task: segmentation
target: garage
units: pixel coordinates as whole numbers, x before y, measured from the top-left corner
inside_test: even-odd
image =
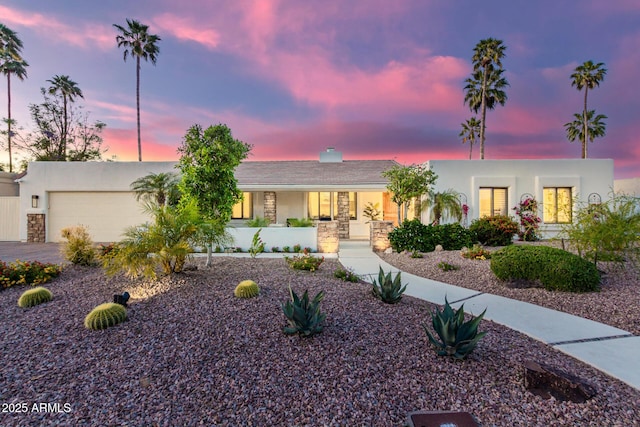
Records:
[[[142,211],[142,204],[135,200],[133,192],[48,192],[48,208],[47,241],[56,242],[61,240],[60,230],[69,226],[82,225],[87,228],[94,242],[112,242],[121,240],[123,231],[130,226],[141,224],[148,221],[148,217]]]

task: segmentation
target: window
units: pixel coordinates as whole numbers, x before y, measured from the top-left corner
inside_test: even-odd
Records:
[[[507,215],[508,211],[507,188],[498,188],[486,187],[479,189],[479,198],[480,204],[479,217],[502,215]]]
[[[543,189],[543,223],[554,223],[558,224],[565,223],[571,223],[572,219],[571,212],[572,199],[571,188],[561,187],[551,187]]]
[[[252,206],[253,206],[252,199],[252,193],[247,192],[243,192],[243,196],[242,200],[234,205],[232,212],[232,219],[252,219],[253,215]]]
[[[313,219],[326,220],[336,219],[338,212],[338,192],[310,192],[308,195],[308,217]],[[353,220],[357,219],[357,213],[356,192],[349,192],[349,209],[350,219]]]

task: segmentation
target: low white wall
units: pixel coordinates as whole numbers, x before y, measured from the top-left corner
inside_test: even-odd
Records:
[[[276,246],[281,249],[285,246],[292,247],[298,243],[302,248],[309,247],[316,251],[317,249],[317,228],[313,227],[263,227],[260,232],[260,237],[265,244],[265,250],[270,252],[272,247]],[[239,247],[244,251],[248,250],[251,246],[254,234],[261,228],[247,227],[240,227],[236,228],[228,228],[229,233],[234,237],[233,247]]]

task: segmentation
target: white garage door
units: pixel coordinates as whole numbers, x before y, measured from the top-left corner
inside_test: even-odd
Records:
[[[61,240],[60,233],[62,229],[70,226],[81,225],[86,226],[94,242],[112,242],[121,240],[123,231],[130,226],[141,224],[148,221],[148,217],[142,212],[142,205],[136,201],[132,192],[50,192],[49,197],[47,233],[47,241],[54,242]]]

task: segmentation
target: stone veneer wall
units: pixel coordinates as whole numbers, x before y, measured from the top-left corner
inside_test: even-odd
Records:
[[[349,239],[350,234],[349,225],[350,218],[349,207],[349,192],[338,192],[337,207],[338,210],[336,218],[338,222],[338,226],[339,236],[340,239]]]
[[[317,250],[321,253],[337,253],[339,249],[339,236],[338,221],[319,221],[317,224]]]
[[[276,196],[276,192],[270,191],[264,191],[264,215],[265,219],[268,219],[271,224],[277,223],[277,217]]]
[[[27,214],[27,242],[32,243],[44,243],[46,238],[45,221],[45,214]]]
[[[388,236],[390,232],[394,229],[393,221],[370,221],[370,244],[374,252],[383,251],[391,247],[390,242]]]

